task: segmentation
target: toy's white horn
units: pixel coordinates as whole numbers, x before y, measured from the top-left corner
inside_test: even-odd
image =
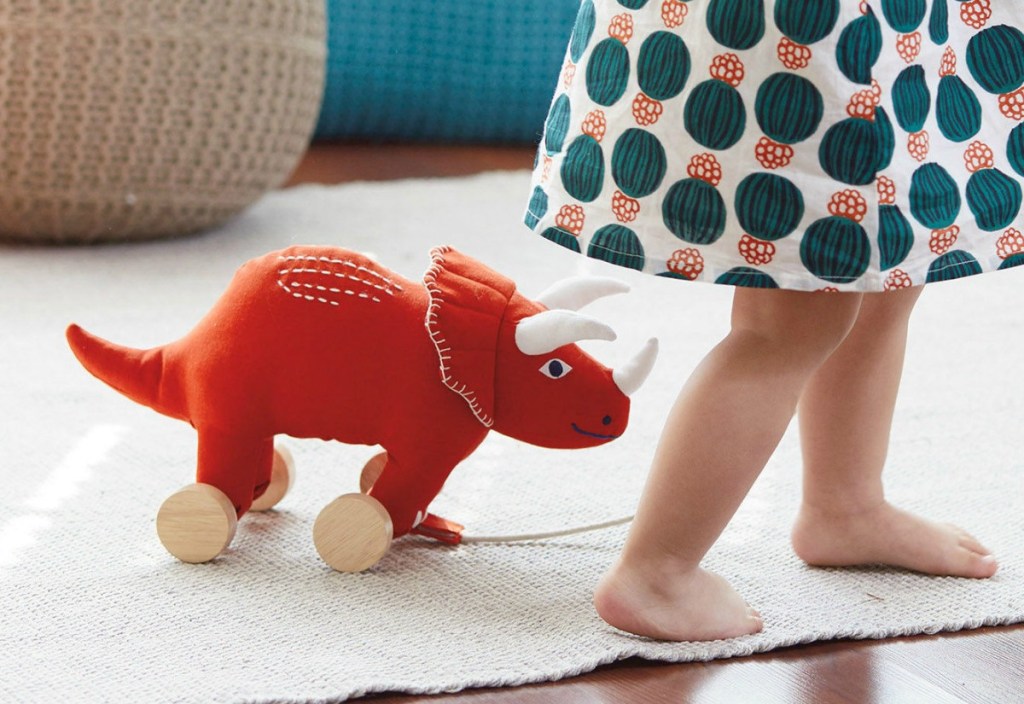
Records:
[[[604,277],[580,276],[565,279],[554,284],[538,296],[536,300],[551,309],[577,310],[600,298],[620,293],[624,293],[630,290],[628,285],[616,279]]]
[[[588,339],[613,340],[617,337],[610,327],[594,319],[575,312],[563,310],[547,310],[523,319],[517,324],[515,337],[517,346],[524,354],[531,355],[544,354],[564,345]]]
[[[647,341],[642,349],[628,362],[622,367],[613,371],[613,378],[616,384],[625,395],[630,396],[641,387],[652,369],[658,353],[658,341],[655,337]]]

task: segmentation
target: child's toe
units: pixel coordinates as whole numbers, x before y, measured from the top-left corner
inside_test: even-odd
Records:
[[[982,556],[986,556],[992,553],[976,539],[971,535],[963,531],[960,531],[959,538],[959,545],[964,548],[972,552]]]
[[[951,573],[967,577],[980,578],[987,578],[993,576],[999,568],[995,557],[986,552],[982,553],[966,547],[961,547],[958,551],[957,559],[959,566]]]
[[[750,624],[750,634],[762,632],[764,626],[763,618],[760,613],[760,612],[748,606],[747,613],[747,617]]]

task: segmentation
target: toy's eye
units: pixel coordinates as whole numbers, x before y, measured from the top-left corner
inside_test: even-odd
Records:
[[[548,361],[540,368],[540,372],[546,376],[553,379],[559,379],[567,375],[573,369],[570,365],[556,358]]]

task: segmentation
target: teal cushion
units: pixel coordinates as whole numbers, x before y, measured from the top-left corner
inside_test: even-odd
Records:
[[[328,65],[324,98],[316,132],[318,138],[468,142],[538,142],[563,63],[580,0],[328,0]]]

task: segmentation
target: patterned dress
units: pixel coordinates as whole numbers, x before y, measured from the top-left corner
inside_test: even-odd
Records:
[[[1021,213],[1024,162],[1024,1],[1006,0],[583,0],[539,149],[525,224],[547,239],[588,256],[662,276],[740,286],[803,290],[884,291],[1024,265],[1024,218]]]

